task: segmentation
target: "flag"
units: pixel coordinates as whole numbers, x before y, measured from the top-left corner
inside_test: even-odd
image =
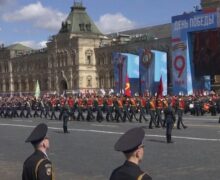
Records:
[[[38,80],[37,80],[35,88],[35,95],[36,99],[39,98],[40,94],[40,88]]]
[[[126,75],[126,81],[125,86],[124,95],[128,96],[129,98],[131,96],[131,92],[129,79],[127,73]]]
[[[162,76],[161,74],[160,80],[157,91],[157,98],[163,95],[163,85]]]

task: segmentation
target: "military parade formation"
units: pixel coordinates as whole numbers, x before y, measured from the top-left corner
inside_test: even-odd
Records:
[[[46,94],[40,97],[32,96],[4,96],[0,98],[0,118],[8,119],[15,118],[21,118],[24,120],[30,118],[42,118],[42,120],[58,120],[62,121],[63,127],[63,133],[69,133],[68,128],[68,121],[100,122],[123,123],[133,123],[144,124],[144,126],[132,128],[119,138],[115,145],[115,151],[121,151],[126,157],[124,164],[112,171],[110,180],[127,179],[144,179],[149,180],[153,178],[150,175],[140,169],[139,165],[143,158],[144,148],[143,140],[145,132],[143,128],[148,127],[149,129],[158,128],[162,128],[166,129],[165,133],[166,137],[166,143],[173,143],[172,136],[172,128],[183,129],[187,128],[183,121],[185,113],[194,116],[202,116],[208,114],[216,117],[220,112],[220,95],[213,93],[209,95],[171,96],[170,95],[164,96],[159,95],[149,96],[148,94],[140,95],[136,93],[132,96],[110,93],[106,95],[91,93],[84,93],[75,95],[71,94],[57,95],[53,95]],[[48,128],[46,124],[41,123],[34,129],[26,141],[32,143],[35,152],[27,158],[23,165],[22,180],[40,179],[54,179],[54,170],[52,164],[47,155],[47,151],[49,148],[49,138],[46,136]]]
[[[40,98],[36,98],[32,96],[19,97],[15,96],[11,97],[3,97],[1,100],[1,105],[0,116],[3,118],[27,118],[32,117],[45,118],[49,120],[63,120],[63,132],[68,134],[68,121],[71,120],[73,121],[104,122],[102,121],[119,123],[126,122],[148,123],[148,129],[159,128],[166,128],[166,143],[173,143],[172,138],[172,130],[176,122],[176,129],[187,128],[183,121],[184,114],[190,114],[196,116],[202,116],[209,113],[213,116],[217,116],[220,111],[220,97],[216,94],[212,94],[208,96],[151,96],[145,95],[141,96],[136,93],[135,95],[130,97],[118,94],[100,95],[91,94],[79,94],[75,96],[71,95],[60,96],[54,95],[47,95]],[[144,146],[143,141],[145,132],[143,126],[132,128],[119,138],[115,145],[115,150],[120,151],[125,155],[126,159],[124,164],[114,170],[113,171],[110,178],[111,180],[126,179],[133,177],[136,179],[153,179],[150,175],[140,169],[139,165],[143,157]],[[31,142],[35,150],[34,152],[24,163],[22,176],[23,180],[29,179],[32,177],[42,177],[42,179],[53,179],[53,171],[51,163],[48,158],[46,152],[49,148],[49,141],[46,135],[47,131],[47,125],[43,123],[38,125],[33,131],[26,141],[27,142]],[[35,165],[32,167],[32,163]]]
[[[104,121],[111,122],[131,122],[135,121],[140,123],[149,122],[149,128],[157,127],[165,127],[166,123],[164,117],[165,111],[170,105],[177,117],[177,129],[180,129],[181,127],[186,128],[182,120],[183,115],[188,113],[192,115],[199,116],[209,113],[215,117],[220,111],[220,98],[217,94],[193,96],[151,96],[145,95],[141,96],[136,93],[134,96],[130,97],[118,94],[104,95],[106,96],[87,93],[88,94],[68,95],[64,96],[52,95],[47,95],[36,99],[34,96],[19,96],[1,97],[0,102],[0,117],[3,118],[44,118],[52,120],[64,120],[64,132],[67,132],[67,120],[86,121],[95,121],[100,122]]]

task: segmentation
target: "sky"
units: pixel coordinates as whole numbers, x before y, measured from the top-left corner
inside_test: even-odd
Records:
[[[58,33],[62,23],[66,18],[70,11],[70,8],[73,4],[74,0],[0,0],[0,44],[4,43],[7,46],[16,43],[21,43],[33,48],[44,48],[49,37]],[[126,30],[168,23],[172,22],[170,17],[181,14],[188,12],[194,11],[194,6],[200,5],[200,0],[82,0],[83,4],[86,8],[87,12],[99,28],[104,34]]]

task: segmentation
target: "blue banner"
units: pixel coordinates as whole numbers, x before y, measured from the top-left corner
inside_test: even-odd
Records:
[[[122,53],[115,52],[114,54],[113,52],[113,56],[114,72],[114,81],[115,79],[114,84],[115,82],[114,91],[117,93],[122,93],[124,89],[125,85],[125,80],[127,72],[127,61],[128,57],[127,56],[122,54]]]
[[[196,86],[196,79],[194,71],[193,56],[193,41],[192,37],[192,33],[200,31],[215,29],[220,27],[220,11],[206,12],[202,11],[198,11],[192,13],[176,16],[172,18],[172,65],[173,93],[176,94],[182,93],[187,94],[192,94]]]
[[[152,50],[146,49],[139,49],[139,54],[140,68],[139,66],[140,72],[140,85],[141,93],[149,93],[152,95],[154,95],[157,91],[158,86],[160,79],[161,75],[162,76],[163,84],[163,90],[164,88],[163,94],[166,95],[167,93],[167,53],[159,51]]]

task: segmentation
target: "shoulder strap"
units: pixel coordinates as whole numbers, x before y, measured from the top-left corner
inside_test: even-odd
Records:
[[[53,164],[52,166],[52,180],[55,180],[55,176]]]
[[[142,174],[138,176],[137,180],[142,180],[143,176],[147,173],[142,173]]]
[[[38,169],[40,165],[45,159],[43,158],[39,160],[36,165],[35,170],[35,174],[36,180],[37,180],[38,176],[37,177],[38,171]]]

